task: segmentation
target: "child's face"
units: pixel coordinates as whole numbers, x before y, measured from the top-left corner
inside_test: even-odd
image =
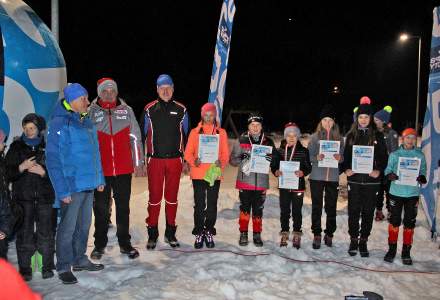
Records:
[[[248,129],[249,131],[252,135],[258,135],[260,134],[262,130],[262,126],[261,123],[257,122],[252,122],[248,125]]]
[[[286,142],[287,142],[289,146],[295,145],[296,144],[298,139],[296,135],[292,132],[289,132],[286,137]]]
[[[407,149],[411,149],[415,147],[416,143],[416,137],[413,135],[408,135],[404,137],[403,140],[404,147]]]
[[[34,123],[28,122],[30,123],[26,123],[23,127],[23,131],[26,137],[29,138],[33,138],[37,137],[38,133],[38,130]]]
[[[382,129],[384,126],[383,120],[382,122],[380,119],[379,119],[375,117],[374,116],[374,121],[378,129]]]
[[[359,114],[357,121],[358,119],[358,123],[361,128],[365,128],[368,127],[368,126],[370,122],[370,116],[366,114],[361,114],[360,116]]]
[[[334,120],[332,118],[326,117],[321,120],[321,125],[326,131],[330,131],[334,124]]]

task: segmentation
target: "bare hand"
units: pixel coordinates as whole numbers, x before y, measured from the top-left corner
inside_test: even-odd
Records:
[[[354,175],[354,173],[351,169],[347,169],[345,172],[346,176],[349,176],[347,177]]]
[[[61,201],[66,204],[68,204],[72,202],[71,196],[66,196],[68,197],[63,198]]]
[[[216,166],[220,168],[221,168],[221,162],[218,160],[216,160],[215,163]]]
[[[0,231],[0,240],[2,240],[6,238],[6,234],[4,232]]]
[[[295,175],[298,177],[303,177],[304,175],[303,171],[299,170],[297,171],[295,171]]]
[[[23,161],[19,166],[19,170],[20,172],[24,172],[24,171],[29,169],[35,165],[36,164],[35,160],[35,156],[32,157],[28,159]]]
[[[42,166],[38,164],[35,164],[35,165],[29,168],[28,171],[28,172],[36,174],[42,176],[40,177],[44,177],[46,173],[46,172]]]
[[[333,155],[336,160],[339,161],[341,160],[341,155],[339,154],[335,154]]]
[[[185,160],[182,167],[182,174],[185,175],[185,176],[190,174],[190,167],[189,165]]]
[[[317,160],[320,161],[322,161],[324,159],[325,155],[323,154],[318,154],[317,156]]]
[[[282,176],[282,172],[280,170],[276,170],[274,174],[276,177]]]
[[[134,174],[135,172],[135,177],[144,177],[145,175],[144,165],[140,165],[140,166],[135,167]]]
[[[97,187],[97,191],[99,192],[103,192],[104,190],[104,185],[100,185]]]
[[[201,163],[201,162],[200,158],[196,158],[194,162],[194,165],[197,167],[199,167]]]
[[[380,176],[380,171],[376,170],[373,170],[369,175],[370,177],[377,178]]]

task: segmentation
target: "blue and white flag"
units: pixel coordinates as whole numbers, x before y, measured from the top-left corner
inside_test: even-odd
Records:
[[[434,238],[436,236],[437,228],[436,219],[439,188],[439,174],[440,152],[440,30],[439,19],[440,7],[436,7],[433,12],[433,27],[431,45],[429,86],[426,113],[425,114],[423,131],[422,136],[422,149],[425,155],[427,163],[427,184],[422,186],[421,193],[421,198],[426,216]]]
[[[220,19],[217,34],[216,44],[214,56],[214,60],[210,86],[209,101],[210,102],[215,104],[217,109],[217,119],[220,123],[222,114],[223,108],[227,70],[230,46],[233,22],[236,9],[234,4],[234,0],[224,0],[221,11]]]

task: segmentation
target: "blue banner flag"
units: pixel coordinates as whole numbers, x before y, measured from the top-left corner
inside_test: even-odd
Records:
[[[233,22],[234,15],[236,10],[234,0],[224,0],[221,11],[220,19],[217,34],[216,44],[214,56],[213,68],[211,78],[209,98],[209,102],[214,103],[217,108],[217,120],[221,122],[223,108],[227,70],[230,46]]]
[[[429,85],[426,113],[425,114],[423,131],[422,136],[422,149],[425,155],[427,163],[427,184],[422,186],[421,193],[421,198],[424,210],[434,238],[436,236],[437,228],[436,220],[438,196],[439,190],[439,175],[440,153],[440,28],[439,21],[440,7],[435,7],[433,13],[433,26],[431,46]]]

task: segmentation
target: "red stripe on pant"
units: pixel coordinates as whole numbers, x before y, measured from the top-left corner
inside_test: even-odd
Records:
[[[147,166],[149,192],[148,215],[146,222],[149,227],[156,227],[158,224],[162,198],[164,197],[166,202],[165,206],[166,220],[168,225],[175,226],[175,222],[177,209],[177,197],[179,188],[180,178],[182,170],[182,162],[181,158],[168,158],[170,159],[151,158]]]

